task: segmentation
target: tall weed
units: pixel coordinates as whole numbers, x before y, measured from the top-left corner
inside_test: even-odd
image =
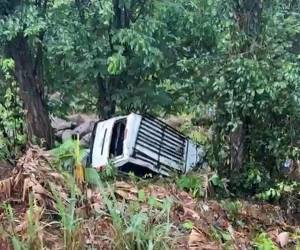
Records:
[[[134,209],[132,214],[128,214],[129,210],[126,204],[120,204],[117,200],[112,190],[105,185],[96,170],[91,168],[86,169],[86,177],[88,182],[91,182],[99,188],[97,189],[102,190],[101,195],[111,217],[112,223],[115,230],[115,237],[113,240],[113,249],[136,249],[140,250],[145,249],[170,249],[173,240],[169,237],[172,225],[170,222],[170,218],[171,202],[168,200],[164,200],[159,209],[155,206],[150,206],[147,213],[143,212],[137,212]]]
[[[51,186],[52,192],[54,195],[56,201],[55,205],[58,211],[58,214],[60,218],[61,227],[63,232],[64,245],[64,249],[69,250],[76,250],[83,249],[84,245],[82,229],[82,219],[76,217],[75,210],[77,201],[76,194],[77,186],[76,188],[75,180],[71,184],[71,195],[66,204],[62,199],[55,187]]]

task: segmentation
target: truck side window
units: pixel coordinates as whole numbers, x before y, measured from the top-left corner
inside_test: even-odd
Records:
[[[114,125],[111,140],[110,149],[109,153],[110,157],[114,157],[119,156],[123,154],[123,144],[125,132],[126,123],[126,119],[122,119],[124,120],[117,121]]]

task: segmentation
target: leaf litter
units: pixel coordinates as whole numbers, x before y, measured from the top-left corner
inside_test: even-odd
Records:
[[[170,223],[172,227],[170,234],[173,240],[173,249],[189,249],[193,250],[200,249],[214,250],[223,249],[250,249],[253,245],[253,240],[256,234],[264,230],[274,242],[278,248],[287,249],[296,245],[291,236],[300,230],[297,226],[288,223],[280,207],[269,204],[257,204],[247,201],[240,201],[242,205],[236,214],[236,218],[231,218],[230,214],[217,200],[209,199],[196,199],[189,193],[178,189],[175,184],[160,184],[150,181],[141,188],[138,184],[128,180],[118,180],[109,187],[113,192],[119,208],[133,204],[138,204],[138,210],[148,213],[153,213],[155,219],[149,223],[159,223],[159,215],[162,205],[166,199],[170,199],[172,203],[170,215]],[[59,194],[62,204],[67,206],[70,202],[72,177],[56,169],[52,164],[53,156],[48,152],[32,145],[19,160],[16,167],[0,181],[0,201],[2,205],[0,209],[0,249],[12,249],[11,235],[17,235],[22,242],[28,240],[28,231],[33,221],[39,226],[37,235],[41,249],[64,249],[64,243],[58,210],[55,191]],[[119,236],[102,194],[107,191],[110,197],[109,190],[101,190],[97,187],[86,185],[82,190],[76,190],[75,213],[76,218],[81,221],[78,233],[78,241],[81,235],[83,246],[97,249],[114,249],[115,243]],[[12,218],[5,207],[9,204],[13,211]],[[30,196],[34,201],[34,205],[30,206]]]

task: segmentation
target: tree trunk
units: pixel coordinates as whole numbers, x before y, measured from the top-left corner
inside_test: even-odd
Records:
[[[240,30],[249,36],[253,37],[257,37],[261,30],[261,26],[262,4],[262,0],[235,0],[235,6],[234,6],[237,19],[237,21]]]
[[[107,119],[111,117],[111,116],[115,114],[116,106],[116,102],[111,98],[115,90],[116,86],[120,86],[120,76],[109,76],[103,77],[99,75],[97,76],[98,96],[98,101],[97,106],[100,119]],[[128,28],[130,23],[130,10],[127,9],[125,4],[119,0],[113,0],[113,5],[114,17],[111,26],[108,31],[108,39],[110,46],[110,55],[116,52],[112,41],[112,37],[111,28],[119,30],[124,28]],[[126,53],[126,47],[125,50]]]
[[[6,54],[15,61],[15,75],[20,87],[20,93],[22,101],[23,101],[26,114],[26,122],[28,133],[28,137],[29,141],[35,143],[37,141],[47,148],[51,148],[53,144],[53,133],[45,102],[44,104],[43,95],[42,78],[35,66],[33,57],[28,45],[26,38],[24,38],[23,34],[21,34],[7,44],[6,49]]]
[[[115,103],[112,99],[111,95],[112,93],[111,88],[113,84],[113,80],[108,83],[107,84],[106,80],[99,76],[97,78],[98,94],[99,92],[97,108],[98,106],[98,114],[100,119],[104,120],[109,118],[115,113],[115,109],[116,107]],[[112,80],[112,77],[108,79]]]
[[[238,170],[242,168],[243,167],[245,152],[245,129],[243,125],[244,124],[240,124],[233,132],[230,133],[230,147],[231,169]]]
[[[260,32],[261,28],[262,4],[262,0],[235,0],[234,10],[237,18],[236,20],[239,27],[240,31],[244,32],[248,37],[250,42],[246,44],[246,46],[241,47],[239,53],[243,52],[244,50],[248,50],[251,46],[251,42],[257,38]],[[230,142],[230,148],[231,168],[235,170],[241,169],[245,160],[245,149],[247,130],[245,129],[249,124],[249,120],[245,117],[239,117],[242,119],[242,123],[233,131],[229,134]]]

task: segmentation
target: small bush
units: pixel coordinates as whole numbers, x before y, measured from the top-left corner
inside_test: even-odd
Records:
[[[193,175],[183,175],[185,176],[181,176],[176,182],[177,186],[181,189],[186,191],[192,194],[193,197],[203,197],[204,195],[204,181],[202,177],[201,176]]]
[[[226,200],[221,202],[223,208],[226,212],[230,220],[235,221],[238,217],[239,213],[242,209],[242,205],[241,202],[237,201],[230,201]]]
[[[266,233],[262,232],[263,233],[258,234],[254,240],[254,245],[257,249],[258,250],[277,250],[279,249],[270,238]]]

